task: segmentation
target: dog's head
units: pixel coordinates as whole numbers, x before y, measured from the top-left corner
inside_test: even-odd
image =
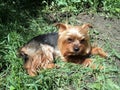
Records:
[[[63,56],[64,57],[72,55],[85,55],[89,53],[90,53],[91,47],[89,39],[88,30],[89,26],[90,27],[92,26],[89,24],[84,24],[81,26],[74,26],[60,23],[56,25],[59,27],[59,33],[58,31],[59,36],[58,41],[58,47],[60,51]]]

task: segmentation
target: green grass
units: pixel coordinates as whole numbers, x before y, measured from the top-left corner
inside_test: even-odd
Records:
[[[55,11],[62,13],[60,11],[66,12],[66,10],[70,12],[74,12],[75,14],[83,11],[88,10],[85,6],[88,2],[92,5],[94,0],[93,1],[89,0],[88,1],[84,0],[81,4],[82,8],[79,4],[82,1],[78,0],[77,0],[79,3],[75,2],[70,3],[70,2],[65,3],[67,2],[66,1],[61,3],[62,0],[58,1],[59,0],[55,0],[53,4],[51,2],[49,5],[47,0],[47,4],[45,8],[41,7],[39,7],[39,3],[42,4],[40,1],[38,4],[38,1],[34,2],[27,2],[27,0],[22,0],[22,3],[18,0],[15,2],[9,0],[7,1],[1,1],[0,8],[0,12],[3,14],[0,14],[0,90],[71,90],[120,90],[120,70],[119,63],[117,63],[117,60],[120,59],[120,54],[116,50],[112,48],[111,43],[113,43],[106,40],[105,39],[106,45],[103,46],[106,51],[108,52],[109,56],[106,60],[98,56],[92,56],[93,60],[93,62],[97,65],[95,66],[103,65],[105,69],[101,70],[97,69],[99,68],[93,69],[92,69],[88,67],[83,67],[83,66],[70,63],[67,63],[63,62],[59,59],[56,60],[56,64],[61,67],[58,69],[52,69],[40,70],[39,75],[38,75],[34,77],[30,77],[26,72],[23,67],[23,61],[22,59],[18,57],[18,51],[20,47],[30,39],[35,36],[41,34],[49,32],[57,31],[57,30],[53,25],[53,23],[49,23],[45,21],[43,17],[41,11],[47,13],[51,10],[52,12]],[[118,6],[120,6],[118,2],[116,8],[113,2],[112,4],[114,5],[109,4],[109,0],[106,0],[106,2],[104,2],[104,7],[103,13],[107,12],[111,15],[117,14],[118,17],[119,15],[119,10]],[[91,6],[91,11],[88,12],[97,12],[97,7],[98,3],[96,3],[93,7]],[[93,33],[96,35],[100,33],[94,30],[93,29],[92,35]],[[70,6],[65,8],[65,5],[69,5]],[[35,6],[36,7],[31,7],[31,5]],[[77,8],[80,8],[79,12]],[[63,21],[61,20],[57,20],[61,22]],[[60,2],[58,3],[56,5],[56,2]],[[55,10],[56,8],[60,10]],[[93,40],[94,42],[94,37]]]
[[[92,90],[114,90],[112,89],[119,90],[120,88],[120,69],[115,61],[115,57],[119,58],[119,53],[118,53],[113,49],[111,49],[109,42],[105,41],[109,44],[104,45],[105,50],[109,53],[109,57],[106,59],[104,59],[98,56],[93,56],[93,62],[97,65],[95,66],[103,65],[105,69],[101,70],[97,69],[99,68],[93,69],[92,69],[88,67],[83,67],[83,66],[70,63],[67,63],[63,62],[59,59],[56,60],[56,64],[61,67],[58,69],[53,69],[41,70],[38,76],[32,77],[29,76],[23,68],[23,63],[22,59],[18,57],[18,48],[22,46],[28,40],[34,36],[43,33],[57,31],[55,27],[44,22],[42,18],[38,18],[36,19],[32,19],[29,21],[30,25],[27,29],[17,25],[18,24],[14,24],[6,26],[2,25],[2,26],[6,31],[8,29],[9,31],[3,39],[2,37],[3,41],[0,44],[0,53],[1,53],[0,57],[1,63],[0,62],[1,67],[0,80],[0,87],[2,90],[6,89],[7,90],[53,90],[85,90],[83,89]],[[96,36],[99,32],[93,31],[92,34],[95,33]],[[21,31],[18,29],[22,29]]]

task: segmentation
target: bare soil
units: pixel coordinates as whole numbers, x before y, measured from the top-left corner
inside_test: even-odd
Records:
[[[116,18],[107,18],[104,16],[102,16],[98,14],[88,14],[90,15],[86,14],[82,13],[83,14],[79,14],[76,18],[76,20],[78,20],[83,23],[89,23],[93,25],[93,29],[94,29],[99,32],[98,38],[100,42],[100,45],[103,40],[103,42],[104,43],[107,43],[105,42],[104,41],[107,40],[108,40],[109,43],[110,41],[111,46],[114,48],[120,53],[120,19]],[[98,43],[99,45],[99,42]]]

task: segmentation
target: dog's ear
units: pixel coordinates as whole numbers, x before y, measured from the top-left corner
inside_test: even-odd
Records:
[[[82,29],[85,29],[92,28],[92,25],[88,23],[87,24],[83,24],[82,27]]]
[[[67,30],[67,24],[59,23],[55,24],[55,27],[56,25],[59,29],[59,33],[63,32],[63,31]]]
[[[81,30],[85,33],[88,33],[88,29],[93,27],[92,26],[91,24],[83,24],[81,28],[83,29]]]

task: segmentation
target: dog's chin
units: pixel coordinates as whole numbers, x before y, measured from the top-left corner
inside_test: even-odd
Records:
[[[77,56],[75,55],[80,55],[80,52],[74,52],[70,55]]]

